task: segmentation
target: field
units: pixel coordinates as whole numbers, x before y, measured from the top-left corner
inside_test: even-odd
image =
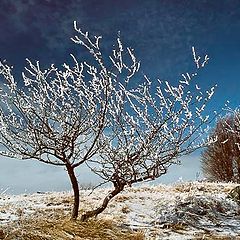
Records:
[[[72,198],[71,192],[58,192],[38,193],[30,195],[8,195],[3,192],[0,195],[0,239],[26,240],[31,239],[44,240],[79,239],[131,239],[136,240],[151,239],[168,240],[177,239],[181,240],[190,239],[240,239],[240,206],[227,196],[229,191],[237,185],[232,183],[179,182],[172,185],[159,185],[155,186],[147,185],[136,187],[127,188],[123,193],[118,195],[109,205],[105,212],[99,215],[97,218],[85,223],[79,221],[73,222],[69,220],[71,210]],[[110,189],[108,188],[99,188],[92,192],[91,190],[80,190],[81,202],[80,207],[81,211],[90,210],[99,205],[104,197]]]

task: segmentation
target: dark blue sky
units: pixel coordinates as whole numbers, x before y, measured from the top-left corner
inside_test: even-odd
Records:
[[[162,79],[177,80],[181,73],[191,70],[192,65],[191,46],[194,46],[202,54],[208,53],[210,57],[210,63],[204,72],[201,79],[203,85],[211,85],[217,83],[218,87],[215,104],[219,106],[227,99],[231,101],[231,106],[238,107],[240,100],[240,81],[239,77],[240,61],[240,0],[162,0],[74,0],[1,0],[0,7],[0,58],[7,59],[19,72],[24,65],[26,57],[35,60],[40,60],[43,66],[47,66],[53,62],[59,64],[65,61],[69,61],[69,53],[73,52],[80,57],[82,51],[69,40],[74,33],[72,26],[75,19],[83,29],[103,36],[103,46],[106,52],[110,50],[118,31],[121,31],[121,35],[125,45],[135,48],[137,56],[141,60],[143,71],[153,78],[158,77]]]
[[[240,79],[239,75],[240,69],[240,0],[133,0],[22,0],[0,0],[0,59],[7,59],[10,64],[14,65],[18,76],[25,63],[25,57],[34,60],[40,60],[42,66],[47,66],[52,63],[60,64],[70,60],[69,54],[73,53],[81,58],[81,49],[73,44],[70,39],[74,34],[72,21],[77,20],[79,25],[85,30],[103,36],[103,47],[105,52],[109,53],[119,30],[126,46],[134,47],[137,56],[142,63],[142,70],[152,78],[168,79],[173,82],[177,80],[182,72],[191,71],[193,65],[191,47],[195,46],[199,53],[210,55],[210,62],[202,74],[198,85],[207,87],[217,84],[216,94],[211,104],[211,109],[223,106],[226,100],[230,100],[230,106],[234,108],[239,106],[240,100]],[[193,172],[197,172],[197,167]]]

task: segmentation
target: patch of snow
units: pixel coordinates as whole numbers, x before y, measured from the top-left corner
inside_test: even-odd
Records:
[[[111,219],[116,222],[121,226],[133,229],[141,229],[145,234],[147,239],[151,239],[186,240],[201,236],[202,237],[210,233],[216,236],[230,236],[234,238],[240,234],[240,208],[238,204],[227,197],[228,193],[237,184],[229,183],[188,182],[190,183],[179,182],[173,185],[159,185],[155,186],[149,185],[144,185],[130,188],[126,188],[124,192],[115,197],[110,203],[108,207],[99,217]],[[0,194],[0,224],[8,224],[41,211],[53,212],[60,209],[69,214],[72,206],[72,192],[50,193],[26,195],[14,195]],[[100,205],[104,198],[112,189],[107,188],[96,189],[91,195],[91,190],[80,190],[81,199],[80,208],[86,210],[93,209]]]

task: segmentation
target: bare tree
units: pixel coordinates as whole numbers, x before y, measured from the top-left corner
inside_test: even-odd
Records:
[[[137,71],[133,72],[128,70],[128,65],[129,59],[124,56],[124,48],[119,38],[118,41],[118,50],[114,50],[113,54],[116,58],[112,59],[116,71],[113,79],[124,79],[121,81],[115,81],[113,85],[113,94],[110,99],[110,104],[108,114],[108,126],[104,131],[102,137],[98,143],[101,147],[97,158],[91,159],[88,163],[89,167],[106,182],[111,182],[114,188],[105,198],[101,206],[96,209],[83,214],[81,219],[84,221],[91,217],[96,216],[106,208],[110,200],[119,193],[128,185],[149,180],[153,180],[166,173],[170,165],[180,162],[178,157],[188,154],[212,141],[211,139],[204,140],[208,128],[207,123],[212,120],[208,115],[204,114],[206,105],[214,94],[215,86],[206,91],[201,91],[200,87],[193,83],[193,78],[197,75],[197,71],[201,68],[205,66],[209,59],[207,55],[202,59],[196,53],[194,48],[192,48],[194,60],[197,70],[192,73],[182,74],[182,79],[174,87],[168,82],[158,80],[157,84],[152,82],[146,75],[142,76],[141,82],[135,87],[133,83],[137,75]],[[130,55],[132,62],[139,68],[136,58],[131,51]]]
[[[78,215],[79,199],[78,183],[73,170],[84,162],[97,174],[102,177],[105,182],[111,182],[115,188],[104,200],[102,206],[83,215],[81,220],[85,220],[102,212],[107,206],[109,201],[127,186],[135,183],[155,179],[166,173],[170,165],[178,163],[180,156],[187,154],[210,142],[204,140],[207,123],[211,120],[208,115],[204,114],[206,105],[214,93],[214,87],[204,92],[193,82],[197,72],[182,74],[182,79],[174,86],[168,82],[159,80],[152,83],[148,77],[139,73],[140,63],[136,58],[132,48],[124,48],[119,36],[115,47],[109,57],[104,57],[100,48],[100,37],[91,37],[88,33],[81,30],[75,22],[74,27],[78,35],[71,39],[77,44],[82,45],[93,57],[93,63],[79,63],[73,55],[74,67],[64,64],[60,70],[53,65],[48,69],[42,71],[38,62],[34,64],[28,60],[29,66],[22,75],[24,84],[16,82],[11,72],[11,67],[4,62],[0,62],[0,73],[5,82],[1,91],[0,110],[0,140],[3,149],[0,154],[7,156],[24,159],[35,159],[45,163],[66,167],[69,176],[74,190],[74,205],[72,218],[76,219]],[[192,48],[197,71],[209,61],[207,54],[202,60]]]
[[[230,117],[230,120],[232,119],[232,121],[227,121],[226,120],[225,124],[229,132],[233,134],[237,140],[235,140],[235,144],[238,150],[240,151],[240,141],[239,143],[240,135],[240,109],[234,109],[236,110],[228,109],[229,112],[232,117]]]
[[[239,116],[240,116],[238,111],[234,111],[230,114],[223,118],[218,121],[216,126],[210,135],[218,140],[212,144],[205,149],[202,154],[202,169],[208,180],[213,181],[226,181],[240,182],[240,151],[239,144],[240,146],[239,123]]]

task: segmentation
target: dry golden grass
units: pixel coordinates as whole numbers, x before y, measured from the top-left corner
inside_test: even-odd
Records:
[[[127,229],[123,229],[118,226],[110,220],[96,219],[87,222],[75,221],[71,221],[65,218],[60,219],[56,220],[42,217],[36,219],[32,218],[23,220],[15,225],[9,226],[7,230],[4,232],[5,236],[4,240],[65,240],[69,239],[80,240],[116,240],[124,240],[128,239],[135,240],[143,240],[145,235],[141,232],[134,232]]]
[[[130,208],[128,208],[130,207],[126,205],[122,207],[121,212],[125,214],[127,214],[131,212]]]
[[[184,183],[178,183],[174,185],[173,186],[173,191],[178,192],[184,193],[192,191],[198,191],[207,193],[212,192],[210,193],[217,192],[223,192],[227,193],[228,192],[232,189],[238,185],[234,183],[220,183],[204,182],[192,182],[186,183],[182,182]]]
[[[118,195],[120,196],[116,196],[114,200],[116,201],[114,202],[125,202],[125,201],[130,199],[130,196],[124,195]]]
[[[236,240],[240,240],[240,237],[236,236],[232,237],[233,236],[215,236],[211,234],[202,234],[204,235],[193,238],[193,240],[234,240],[232,239]]]

